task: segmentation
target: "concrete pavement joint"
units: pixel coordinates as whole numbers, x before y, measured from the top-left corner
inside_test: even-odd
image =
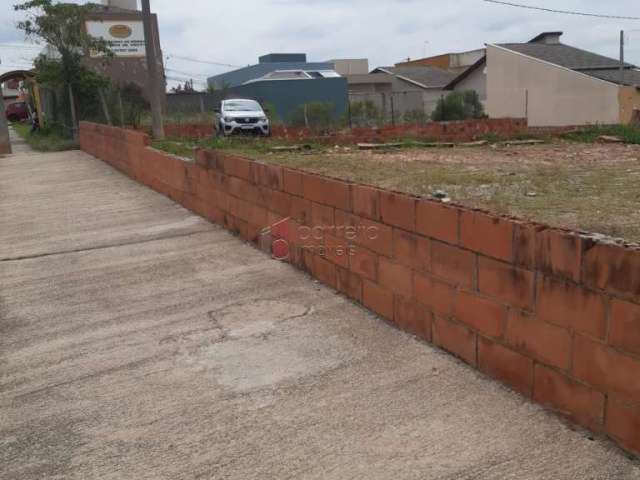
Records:
[[[145,244],[169,239],[189,237],[192,236],[211,232],[211,230],[200,230],[202,231],[191,232],[182,234],[168,235],[160,237],[136,241],[122,242],[111,244],[100,245],[92,247],[62,251],[15,257],[5,258],[0,258],[0,263],[9,262],[13,262],[29,260],[44,258],[53,256],[68,255],[106,249]]]

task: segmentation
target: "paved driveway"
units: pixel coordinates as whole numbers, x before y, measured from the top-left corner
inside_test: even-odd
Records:
[[[42,155],[24,154],[0,159],[0,479],[22,480],[35,479],[261,479],[638,479],[640,468],[609,443],[568,428],[562,421],[439,351],[391,328],[378,318],[284,264],[277,263],[237,239],[81,152]]]

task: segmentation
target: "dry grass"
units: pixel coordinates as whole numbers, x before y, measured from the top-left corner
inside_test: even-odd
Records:
[[[252,155],[260,160],[383,187],[427,196],[438,190],[443,190],[457,203],[521,217],[557,226],[579,229],[624,238],[629,241],[640,241],[640,146],[622,145],[597,145],[565,143],[514,148],[505,147],[468,149],[404,150],[382,154],[358,152],[301,154],[297,153]]]
[[[315,147],[310,152],[272,153],[269,149],[275,142],[251,139],[212,139],[204,142],[164,142],[155,146],[179,155],[191,156],[194,144],[206,148],[219,148],[264,161],[395,190],[430,196],[437,190],[445,190],[453,202],[501,213],[505,213],[551,225],[594,232],[624,238],[628,241],[640,242],[640,145],[609,145],[560,141],[543,145],[514,147],[495,146],[476,148],[436,149],[414,148],[380,152],[363,152],[355,149]]]

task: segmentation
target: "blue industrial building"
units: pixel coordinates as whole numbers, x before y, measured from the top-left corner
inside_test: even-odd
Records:
[[[219,91],[224,92],[226,97],[233,96],[255,99],[265,106],[269,106],[274,109],[279,119],[286,123],[300,106],[315,102],[320,102],[332,105],[335,119],[342,118],[348,107],[348,80],[336,72],[334,64],[330,62],[307,62],[306,54],[270,54],[258,58],[260,63],[208,78],[208,85]]]

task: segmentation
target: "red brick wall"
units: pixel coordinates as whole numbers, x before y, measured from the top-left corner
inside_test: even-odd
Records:
[[[429,123],[425,126],[407,125],[389,126],[377,129],[367,128],[357,128],[338,131],[321,136],[305,128],[273,126],[273,139],[283,139],[297,142],[314,142],[334,144],[351,144],[367,142],[383,142],[407,136],[420,137],[437,141],[470,141],[478,139],[487,134],[495,134],[502,138],[508,139],[521,134],[527,133],[527,123],[525,119],[485,119],[465,121]],[[213,125],[199,124],[170,124],[165,127],[167,136],[172,137],[202,138],[211,137],[214,133]]]
[[[435,141],[449,141],[462,142],[476,140],[487,134],[494,134],[506,140],[522,134],[526,134],[528,130],[526,119],[507,119],[490,119],[442,122],[431,122],[423,126],[406,124],[379,128],[355,128],[334,132],[324,136],[314,136],[313,132],[303,128],[289,127],[278,127],[273,130],[274,137],[295,141],[315,141],[336,144],[347,144],[384,142],[405,137],[418,137]]]
[[[273,228],[267,245],[289,243],[290,262],[402,329],[436,345],[529,398],[594,431],[606,434],[628,450],[640,454],[640,249],[600,242],[579,234],[367,186],[262,163],[213,151],[198,151],[196,162],[191,164],[149,148],[146,134],[83,122],[80,131],[81,148],[213,222],[221,224],[244,239],[265,247],[260,231],[287,217],[291,220]]]

